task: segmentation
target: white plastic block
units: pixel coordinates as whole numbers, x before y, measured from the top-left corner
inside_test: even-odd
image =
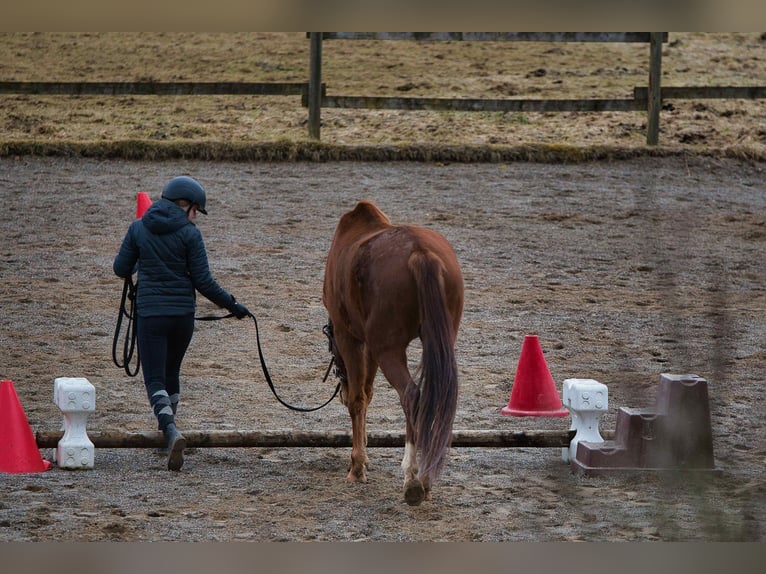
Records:
[[[54,402],[62,412],[91,412],[95,411],[95,387],[85,378],[60,377],[55,379],[54,384]]]
[[[607,386],[592,379],[566,379],[563,383],[563,390],[562,394],[564,406],[568,408],[572,417],[572,423],[569,429],[577,431],[571,441],[569,447],[562,447],[562,460],[567,463],[575,457],[577,446],[580,441],[597,442],[605,442],[599,432],[600,419],[608,409],[608,391]]]
[[[70,469],[90,469],[94,468],[95,450],[93,443],[88,439],[86,428],[87,418],[95,409],[95,388],[86,378],[79,378],[59,377],[54,380],[54,402],[62,412],[63,418],[64,435],[57,445],[55,459],[59,467]]]

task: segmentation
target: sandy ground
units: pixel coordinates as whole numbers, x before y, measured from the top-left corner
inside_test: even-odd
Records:
[[[148,449],[97,449],[95,470],[3,475],[0,481],[0,541],[310,540],[433,541],[763,541],[766,537],[766,503],[763,376],[766,293],[764,165],[730,160],[670,158],[569,165],[522,164],[297,163],[272,164],[184,162],[153,163],[33,157],[0,159],[0,307],[0,377],[12,380],[34,431],[58,431],[62,417],[53,403],[53,379],[60,376],[85,376],[97,389],[97,410],[89,419],[90,430],[154,430],[141,380],[129,378],[111,362],[111,346],[122,284],[110,268],[125,230],[135,214],[135,193],[146,190],[155,198],[166,179],[183,172],[195,176],[208,188],[210,215],[199,220],[216,278],[258,316],[269,368],[281,393],[289,402],[312,405],[328,398],[335,382],[320,383],[327,359],[321,289],[325,256],[338,218],[364,196],[372,198],[395,221],[428,225],[444,233],[456,248],[466,279],[466,305],[457,347],[462,387],[455,429],[566,430],[570,419],[504,417],[524,335],[538,334],[558,390],[566,377],[590,377],[608,385],[610,406],[600,428],[613,430],[618,407],[651,407],[661,373],[694,373],[708,380],[717,473],[579,477],[561,460],[560,449],[454,449],[430,502],[409,508],[401,496],[400,448],[372,449],[368,485],[345,483],[348,449],[191,449],[181,473],[167,472],[164,459]],[[290,412],[273,400],[259,367],[252,323],[230,320],[199,324],[184,367],[179,425],[183,429],[249,429],[349,430],[349,419],[339,400],[311,415]],[[369,416],[370,431],[403,431],[403,417],[394,393],[381,377]],[[201,299],[198,314],[221,312]]]

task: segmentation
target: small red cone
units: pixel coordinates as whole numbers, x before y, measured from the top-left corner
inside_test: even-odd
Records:
[[[146,192],[137,192],[137,198],[136,219],[140,219],[144,214],[147,209],[151,206],[152,202],[149,196]]]
[[[524,339],[513,386],[508,406],[501,409],[501,414],[508,416],[564,417],[570,413],[564,408],[547,365],[537,335],[527,335]]]
[[[0,472],[11,473],[30,473],[46,471],[52,466],[49,461],[42,459],[37,443],[22,407],[12,381],[3,379],[0,383]]]

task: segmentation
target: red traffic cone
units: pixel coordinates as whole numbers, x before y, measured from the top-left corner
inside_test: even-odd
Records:
[[[142,217],[147,209],[151,206],[152,202],[149,196],[146,192],[137,192],[137,197],[136,220]]]
[[[508,416],[518,416],[563,417],[569,414],[568,410],[564,408],[547,365],[537,335],[527,335],[524,339],[513,386],[508,406],[501,409],[501,414]]]
[[[46,471],[52,466],[49,461],[42,459],[37,443],[17,395],[14,385],[11,380],[1,380],[0,385],[0,472],[11,473],[30,473]]]

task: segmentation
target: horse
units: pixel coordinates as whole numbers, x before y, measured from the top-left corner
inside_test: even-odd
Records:
[[[378,368],[397,392],[406,420],[404,456],[401,465],[404,475],[404,499],[413,507],[431,498],[431,488],[443,469],[451,445],[452,429],[457,408],[458,380],[455,346],[464,304],[463,276],[455,252],[444,236],[430,229],[413,225],[395,225],[371,200],[362,200],[350,211],[342,215],[336,228],[326,262],[322,301],[329,315],[330,347],[336,360],[336,371],[341,383],[341,400],[349,412],[352,428],[352,447],[347,481],[367,483],[366,422],[367,409],[373,395],[373,384]],[[408,368],[407,347],[418,336],[421,342],[422,352],[416,384]]]

